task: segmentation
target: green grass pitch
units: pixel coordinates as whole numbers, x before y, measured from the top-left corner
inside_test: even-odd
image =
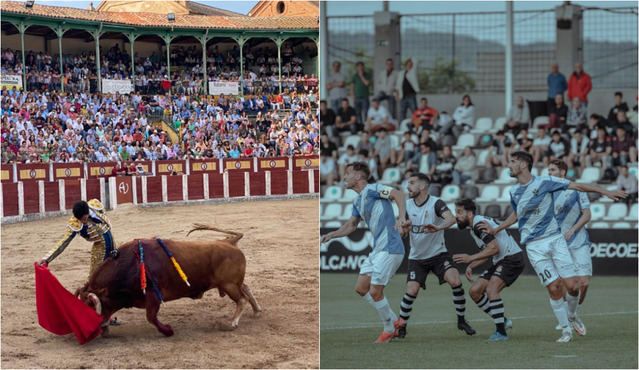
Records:
[[[492,320],[472,302],[468,295],[469,282],[462,276],[466,296],[466,318],[479,333],[471,337],[457,329],[451,290],[448,284],[439,286],[434,275],[430,274],[427,279],[427,290],[421,290],[413,309],[406,338],[381,345],[373,344],[382,327],[376,312],[354,292],[356,274],[322,273],[321,278],[321,345],[320,350],[321,368],[638,368],[638,322],[637,317],[638,289],[636,277],[595,277],[591,283],[586,300],[579,312],[587,328],[587,337],[575,336],[570,343],[554,343],[561,333],[554,329],[556,320],[551,310],[547,293],[536,277],[529,275],[521,276],[513,285],[502,292],[507,317],[513,319],[514,327],[509,331],[510,341],[493,343],[486,340],[494,331]],[[406,274],[397,274],[386,289],[386,296],[397,314],[404,289]]]

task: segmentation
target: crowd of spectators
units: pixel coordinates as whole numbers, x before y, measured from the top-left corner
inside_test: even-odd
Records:
[[[501,173],[513,151],[523,150],[533,155],[536,167],[540,172],[553,159],[563,159],[569,165],[568,177],[574,179],[580,176],[585,167],[594,166],[601,168],[601,182],[622,181],[627,187],[627,168],[637,164],[637,104],[631,109],[620,92],[615,93],[613,106],[608,113],[588,111],[588,96],[592,87],[592,80],[580,64],[576,64],[574,72],[567,79],[560,73],[557,65],[552,65],[548,80],[547,123],[534,128],[535,134],[529,133],[534,119],[525,96],[518,96],[506,116],[503,127],[493,132],[473,132],[475,141],[471,144],[454,149],[461,135],[474,130],[478,116],[470,95],[463,95],[458,106],[432,107],[426,97],[417,100],[420,87],[415,75],[415,59],[409,58],[401,71],[395,70],[392,58],[386,61],[386,68],[376,78],[369,73],[362,62],[357,63],[351,76],[344,73],[339,62],[333,62],[331,75],[327,76],[327,100],[321,102],[320,114],[322,118],[321,173],[323,184],[330,185],[341,180],[346,164],[358,161],[368,162],[374,179],[381,180],[386,168],[395,168],[405,175],[417,171],[430,175],[432,183],[461,185],[494,181]],[[478,153],[484,150],[484,165],[477,166]],[[379,86],[380,93],[373,97],[372,80]],[[357,136],[360,140],[350,141],[351,135]]]
[[[291,93],[279,98],[285,102],[279,107],[267,97],[212,96],[162,95],[78,93],[61,94],[57,92],[25,91],[2,88],[0,99],[2,163],[92,162],[201,158],[224,158],[257,157],[316,153],[319,149],[319,127],[316,95]],[[159,118],[169,117],[174,126],[178,141],[171,141],[171,134],[155,123],[159,112]]]

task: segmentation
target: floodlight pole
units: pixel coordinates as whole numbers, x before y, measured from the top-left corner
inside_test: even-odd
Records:
[[[505,59],[505,114],[508,114],[512,106],[513,88],[513,52],[514,36],[513,13],[513,1],[506,1],[506,36]]]
[[[321,99],[328,99],[326,87],[326,81],[328,77],[328,55],[327,51],[328,47],[328,35],[327,8],[327,1],[320,1],[320,41],[322,46],[319,50],[319,57],[321,70],[320,68],[319,72],[318,77],[320,81],[320,95]]]

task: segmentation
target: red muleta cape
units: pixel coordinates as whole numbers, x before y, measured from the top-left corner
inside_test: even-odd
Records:
[[[55,334],[64,335],[74,333],[79,344],[87,343],[99,335],[102,331],[100,324],[104,319],[62,286],[54,275],[45,266],[41,266],[35,263],[36,304],[39,324],[45,329]]]

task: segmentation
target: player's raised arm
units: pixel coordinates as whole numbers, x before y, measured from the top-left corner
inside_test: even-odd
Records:
[[[360,217],[356,216],[352,216],[349,220],[344,223],[338,230],[333,231],[326,234],[321,237],[321,242],[324,243],[330,241],[330,240],[338,237],[347,236],[354,232],[357,228],[360,221]]]
[[[435,211],[438,216],[444,219],[444,223],[438,226],[431,224],[425,225],[424,228],[425,231],[432,233],[444,230],[446,230],[456,223],[457,221],[455,217],[444,202],[441,199],[436,202],[435,207]]]
[[[569,182],[568,188],[583,192],[591,192],[598,193],[611,199],[617,201],[621,199],[625,199],[628,195],[625,191],[609,191],[601,187],[588,184],[580,184],[573,182]]]
[[[507,217],[507,219],[503,222],[496,228],[493,229],[487,222],[483,221],[479,222],[479,229],[488,233],[488,234],[495,235],[501,231],[506,229],[512,225],[517,222],[517,214],[513,210],[513,213]]]

